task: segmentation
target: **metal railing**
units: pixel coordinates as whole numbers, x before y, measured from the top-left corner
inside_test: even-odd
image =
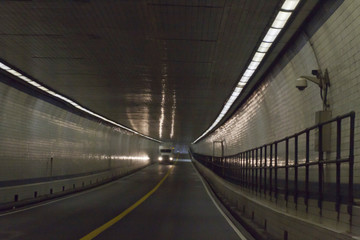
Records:
[[[352,216],[352,208],[354,200],[354,184],[353,180],[354,164],[354,145],[355,113],[351,112],[346,114],[316,125],[295,134],[274,142],[230,156],[218,157],[197,154],[192,152],[193,157],[204,165],[211,169],[218,175],[247,189],[256,194],[267,195],[277,200],[282,193],[287,205],[291,195],[297,208],[298,200],[302,196],[307,212],[309,205],[309,199],[317,199],[318,205],[321,215],[323,200],[335,202],[335,209],[338,213],[339,219],[340,207],[341,204],[347,204],[348,213]],[[330,152],[326,152],[327,156],[326,161],[324,158],[323,143],[323,127],[328,124],[335,125],[336,138],[336,150]],[[316,150],[310,150],[310,142],[314,143],[317,141]],[[324,173],[324,167],[328,170]],[[325,173],[328,179],[325,181]],[[278,151],[281,146],[282,150]],[[304,155],[302,159],[300,155]],[[327,159],[331,158],[335,160]]]

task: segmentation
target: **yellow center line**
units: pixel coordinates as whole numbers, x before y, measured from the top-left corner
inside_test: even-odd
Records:
[[[89,240],[93,239],[104,231],[109,228],[116,223],[126,216],[128,214],[142,203],[154,193],[161,185],[166,179],[169,175],[171,171],[173,168],[173,166],[171,166],[167,173],[154,188],[139,200],[120,214],[115,217],[101,226],[80,239],[81,240]]]

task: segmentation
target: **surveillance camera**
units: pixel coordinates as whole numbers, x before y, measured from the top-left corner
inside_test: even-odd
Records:
[[[305,78],[301,77],[297,79],[296,82],[296,86],[300,91],[304,90],[307,86],[307,80]]]

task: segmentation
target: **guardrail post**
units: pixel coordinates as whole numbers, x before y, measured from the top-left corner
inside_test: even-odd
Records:
[[[258,183],[258,148],[256,148],[256,154],[255,169],[256,167],[255,178],[256,180],[255,185],[255,187],[256,185],[255,190],[257,194],[259,188]]]
[[[240,185],[243,186],[243,181],[244,183],[243,178],[243,173],[244,169],[243,160],[243,153],[241,153],[240,156],[240,180],[241,178],[240,183]]]
[[[275,182],[274,187],[274,194],[277,201],[278,193],[278,165],[277,161],[278,155],[277,157],[278,151],[278,144],[279,143],[275,142],[275,146],[274,161],[274,178]]]
[[[254,191],[255,183],[255,163],[254,165],[255,158],[255,154],[254,150],[255,149],[251,150],[251,156],[252,154],[251,163],[251,187],[252,191]]]
[[[246,151],[246,171],[245,175],[246,183],[246,188],[249,188],[249,151]]]
[[[309,191],[309,165],[310,161],[309,157],[310,145],[310,130],[307,130],[306,133],[306,157],[305,182],[305,195],[304,202],[306,206],[306,211],[308,211],[308,207]]]
[[[279,184],[279,169],[285,168],[285,195],[286,205],[288,205],[289,195],[293,195],[296,209],[299,195],[299,182],[298,175],[299,167],[305,167],[305,191],[304,202],[308,211],[310,197],[313,192],[310,183],[310,167],[314,166],[318,166],[318,188],[317,194],[318,206],[320,210],[320,216],[322,213],[323,201],[325,197],[324,178],[324,164],[328,165],[332,164],[336,165],[336,189],[330,189],[332,195],[336,194],[335,198],[335,209],[338,214],[338,220],[342,202],[347,202],[347,210],[350,216],[350,223],[352,226],[352,219],[354,199],[354,160],[355,112],[352,112],[311,127],[279,141],[250,150],[244,151],[233,156],[224,157],[206,156],[190,152],[191,156],[198,159],[200,162],[219,175],[226,176],[238,182],[242,186],[264,195],[269,194],[272,196],[273,192],[276,200],[280,191]],[[334,123],[335,121],[337,125],[336,136],[336,159],[324,161],[323,134],[324,136],[323,125]],[[343,128],[344,119],[349,119],[350,123],[349,148],[349,156],[347,157],[342,154],[343,134]],[[318,130],[316,142],[318,146],[318,161],[310,161],[310,136],[313,130]],[[341,168],[344,163],[349,163],[348,182],[347,197],[343,192],[341,180]],[[299,164],[299,137],[304,135],[306,136],[305,163]],[[285,142],[285,166],[279,164],[278,147],[281,142]],[[289,164],[290,158],[290,142],[294,137],[294,162]],[[289,174],[293,174],[294,178],[294,184],[289,183]],[[293,172],[288,170],[294,168]]]
[[[341,158],[341,119],[338,119],[337,122],[337,133],[336,138],[337,136],[336,145],[336,161],[337,159],[336,166],[336,198],[335,209],[337,212],[337,219],[339,219],[340,215],[341,194],[340,192],[341,185],[341,164],[339,161]]]
[[[262,169],[263,167],[262,163],[263,153],[263,149],[264,148],[260,147],[260,162],[259,169],[260,167],[259,171],[260,169],[259,183],[260,181],[259,187],[259,191],[261,195],[262,187],[262,171],[263,173]]]
[[[272,178],[273,162],[273,144],[270,144],[270,156],[269,171],[269,194],[271,198],[272,196],[272,192],[273,188],[272,183]]]
[[[350,216],[350,223],[352,226],[352,216],[353,196],[353,176],[354,156],[354,141],[355,121],[355,112],[352,112],[350,116],[350,136],[349,163],[349,173],[348,200],[348,212]]]
[[[265,144],[264,149],[264,193],[266,197],[267,191],[267,183],[266,185],[267,181],[267,147]]]
[[[297,209],[298,192],[298,135],[295,135],[295,144],[294,164],[294,200],[295,206]]]
[[[286,138],[285,143],[286,144],[285,148],[285,193],[286,207],[288,203],[289,187],[289,138]]]
[[[322,215],[322,210],[323,192],[323,156],[322,143],[323,125],[321,124],[319,124],[318,129],[319,127],[318,134],[319,132],[318,138],[319,136],[318,142],[319,146],[318,173],[318,206],[320,210],[320,215]]]

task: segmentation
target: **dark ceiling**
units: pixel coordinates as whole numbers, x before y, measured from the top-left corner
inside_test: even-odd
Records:
[[[110,119],[156,139],[181,143],[189,143],[201,135],[213,122],[238,81],[240,76],[283,2],[282,0],[108,0],[72,1],[68,0],[30,0],[25,1],[0,1],[0,58],[53,89],[93,111]]]

